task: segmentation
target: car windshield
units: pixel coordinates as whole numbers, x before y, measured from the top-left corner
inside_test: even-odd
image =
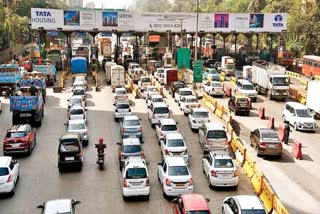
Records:
[[[163,102],[163,98],[154,98],[153,97],[152,102]]]
[[[192,95],[192,91],[181,91],[180,94],[181,95],[183,96]]]
[[[311,115],[309,110],[305,109],[296,109],[296,113],[298,117],[305,117],[309,118],[313,116]]]
[[[209,113],[207,112],[194,112],[193,115],[195,118],[208,118],[209,117]]]
[[[147,173],[145,168],[129,168],[126,173],[126,178],[129,179],[134,179],[147,178]]]
[[[140,66],[138,65],[132,65],[132,69],[136,68],[140,68]]]
[[[211,83],[212,87],[222,87],[222,84],[220,83],[212,83],[212,85]]]
[[[177,130],[177,126],[175,125],[163,125],[162,127],[162,131],[176,131]]]
[[[123,152],[126,153],[136,153],[141,152],[141,146],[139,145],[125,145],[127,146],[123,146]]]
[[[164,73],[164,69],[161,69],[157,70],[157,73],[159,74]]]
[[[0,167],[0,176],[5,176],[9,174],[9,171],[7,167]]]
[[[83,114],[84,114],[83,109],[71,109],[70,112],[70,114],[74,115]]]
[[[171,176],[184,176],[189,175],[189,174],[188,170],[186,166],[170,166],[169,168],[168,175]]]
[[[161,67],[161,62],[155,62],[154,65],[155,68],[157,68]]]
[[[191,99],[187,99],[186,102],[187,103],[196,103],[199,101],[195,98],[189,98]]]
[[[142,77],[142,82],[150,82],[150,78],[148,77],[144,77],[143,79]]]
[[[243,85],[243,90],[254,90],[254,87],[251,85]]]
[[[84,90],[80,89],[77,89],[73,91],[73,94],[76,95],[84,95]]]
[[[126,93],[126,91],[124,90],[118,90],[114,93],[117,95],[125,95]]]
[[[124,120],[123,122],[123,126],[139,126],[140,124],[139,120]]]
[[[212,69],[211,69],[207,71],[209,72],[207,73],[212,74],[217,74],[217,71]]]
[[[265,210],[261,209],[254,209],[256,210],[248,209],[242,209],[241,212],[241,214],[266,214]]]
[[[16,138],[25,137],[26,136],[26,132],[22,131],[24,132],[8,132],[7,135],[8,138]]]
[[[154,113],[159,114],[165,114],[169,113],[169,109],[166,107],[159,107],[154,109]]]
[[[184,147],[185,145],[183,139],[170,139],[169,141],[168,139],[167,146],[170,147]]]
[[[201,211],[198,210],[196,211],[186,211],[186,214],[209,214],[209,211],[207,210],[199,210]]]
[[[76,124],[69,124],[68,130],[81,130],[85,129],[85,125],[82,123],[78,123]]]
[[[76,81],[82,82],[85,81],[85,78],[80,76],[79,76],[75,78],[75,82]]]
[[[157,92],[157,88],[148,88],[147,91],[150,92]]]
[[[80,147],[78,142],[61,142],[60,144],[60,148],[59,148],[61,152],[78,152],[80,151]]]
[[[117,109],[129,109],[129,107],[130,109],[129,104],[118,104],[117,107]]]
[[[233,163],[231,159],[215,159],[214,163],[214,167],[217,168],[232,168],[234,167]]]
[[[286,77],[274,77],[273,80],[273,84],[276,86],[287,86],[289,84]]]
[[[227,138],[226,133],[224,130],[212,130],[208,132],[207,137],[207,138],[214,139],[221,139],[221,138],[225,139]]]
[[[279,140],[276,132],[268,132],[266,133],[262,133],[261,137],[263,141],[264,140],[273,140],[277,141]]]
[[[175,88],[184,88],[185,86],[186,85],[179,83],[181,84],[177,84],[176,83]]]

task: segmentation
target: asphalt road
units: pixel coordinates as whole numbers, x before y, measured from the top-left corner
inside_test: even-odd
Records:
[[[41,127],[37,129],[37,144],[31,156],[27,157],[16,157],[20,162],[20,177],[14,197],[0,196],[0,214],[21,214],[40,213],[36,206],[47,200],[62,198],[73,198],[82,202],[77,208],[77,213],[89,214],[120,213],[172,213],[172,203],[162,197],[162,189],[156,177],[157,163],[161,161],[160,148],[153,129],[147,119],[147,107],[144,99],[135,99],[131,96],[133,103],[132,110],[142,118],[142,124],[144,135],[144,147],[146,158],[150,163],[148,167],[150,176],[151,195],[149,201],[133,200],[125,203],[122,198],[120,179],[120,172],[118,168],[117,147],[116,142],[120,141],[119,124],[114,121],[111,88],[103,84],[101,92],[96,92],[90,87],[88,93],[88,113],[89,145],[84,148],[85,163],[81,172],[71,172],[59,173],[57,166],[58,139],[65,130],[64,124],[67,118],[67,99],[71,96],[70,87],[64,93],[53,93],[51,88],[47,89],[47,102],[45,106],[45,116]],[[207,180],[202,172],[201,163],[202,156],[197,133],[192,133],[187,120],[172,98],[166,98],[167,102],[173,114],[173,118],[178,122],[179,129],[186,139],[189,153],[193,156],[190,160],[190,168],[195,185],[194,192],[200,193],[212,200],[209,204],[214,213],[221,213],[221,204],[223,199],[228,196],[243,194],[253,194],[252,187],[244,174],[239,169],[240,177],[238,189],[225,189],[213,190],[209,189]],[[96,164],[96,151],[93,144],[102,136],[108,147],[106,151],[106,169],[101,172]],[[0,137],[4,138],[6,131],[11,125],[11,114],[9,110],[9,100],[2,97],[3,111],[0,116]],[[2,146],[0,150],[2,155]],[[103,73],[99,74],[103,77]]]

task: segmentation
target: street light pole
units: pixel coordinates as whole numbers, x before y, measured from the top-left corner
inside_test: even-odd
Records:
[[[194,54],[195,52],[194,60],[194,64],[197,59],[197,54],[198,50],[197,52],[198,46],[198,30],[199,14],[199,0],[197,0],[197,7],[196,11],[197,15],[196,18],[196,28],[195,43],[195,51]]]

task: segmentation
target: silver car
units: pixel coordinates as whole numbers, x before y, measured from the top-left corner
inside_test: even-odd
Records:
[[[122,138],[127,138],[131,136],[134,136],[140,139],[141,142],[143,142],[143,135],[142,128],[140,123],[140,119],[135,115],[128,115],[130,116],[125,116],[120,124],[120,133]]]

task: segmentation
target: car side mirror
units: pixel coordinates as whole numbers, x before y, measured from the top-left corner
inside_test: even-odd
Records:
[[[116,106],[115,102],[114,104],[113,102],[113,106]]]
[[[141,117],[140,119],[139,117],[139,121],[142,121]]]
[[[171,200],[171,202],[176,203],[178,202],[178,198],[175,198]]]
[[[160,162],[156,165],[161,166],[162,166],[162,163]]]
[[[63,124],[66,126],[69,124],[65,123]]]
[[[43,205],[38,205],[37,208],[40,209],[44,209],[44,205],[42,204]]]
[[[86,111],[89,109],[85,108],[85,112]]]
[[[210,201],[210,200],[211,199],[207,198],[205,199],[208,204]]]
[[[116,142],[116,144],[120,146],[122,144],[120,142]]]
[[[73,199],[72,204],[73,206],[81,204],[81,201],[74,201]]]
[[[70,99],[67,99],[67,101],[70,101]]]
[[[176,122],[177,125],[180,123]]]
[[[17,164],[18,162],[18,160],[12,160],[13,165],[14,164]]]

